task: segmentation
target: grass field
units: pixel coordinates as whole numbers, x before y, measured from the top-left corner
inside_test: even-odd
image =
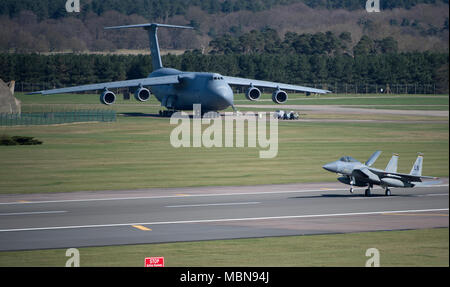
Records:
[[[225,266],[343,266],[364,267],[367,259],[365,253],[368,248],[377,248],[380,253],[380,266],[449,266],[449,232],[448,228],[402,231],[394,231],[323,235],[277,237],[246,239],[191,242],[121,246],[80,248],[80,267],[97,266],[128,266],[143,267],[145,257],[158,256],[164,256],[166,266],[207,266],[212,267]],[[8,252],[0,252],[0,267],[11,266],[50,266],[63,267],[68,259],[65,255],[66,249]]]
[[[399,172],[409,172],[418,152],[425,153],[423,174],[448,178],[449,158],[449,140],[448,117],[383,115],[382,120],[425,122],[420,124],[407,123],[301,122],[280,121],[278,156],[273,159],[259,159],[259,148],[175,148],[170,145],[170,133],[174,127],[167,118],[146,117],[161,109],[155,98],[144,104],[119,99],[113,107],[119,114],[117,123],[81,123],[64,125],[0,127],[0,134],[32,136],[44,142],[38,146],[0,146],[0,194],[15,193],[60,192],[87,190],[108,190],[168,187],[224,185],[247,185],[304,182],[335,181],[337,176],[322,170],[321,166],[347,153],[364,162],[375,149],[385,151],[374,166],[381,168],[385,167],[392,153],[400,153]],[[382,266],[448,266],[449,228],[439,229],[265,238],[120,246],[80,248],[81,266],[143,266],[144,258],[150,256],[165,256],[166,266],[364,266],[367,259],[364,252],[369,248],[379,248]],[[448,96],[416,95],[396,95],[384,98],[374,98],[375,95],[329,95],[318,98],[292,95],[289,104],[363,105],[368,108],[401,109],[448,110]],[[98,95],[33,96],[19,95],[23,111],[42,111],[81,108],[106,108],[98,105]],[[64,249],[10,252],[0,252],[0,266],[64,266],[67,259]],[[308,119],[380,119],[378,115],[302,113],[302,117]],[[244,99],[244,95],[236,95],[237,104]],[[272,110],[256,107],[241,110]],[[272,104],[271,100],[255,103]],[[270,95],[264,95],[265,99],[270,99]]]
[[[0,127],[0,134],[32,136],[44,142],[41,146],[0,146],[0,159],[3,169],[0,175],[0,193],[61,192],[87,190],[109,190],[166,187],[223,185],[245,185],[302,182],[335,181],[336,176],[323,170],[322,165],[347,153],[364,162],[374,150],[384,150],[383,154],[377,162],[376,167],[384,168],[392,153],[400,153],[399,172],[409,172],[418,151],[425,153],[424,174],[443,177],[448,177],[448,123],[396,124],[370,123],[332,123],[280,122],[278,156],[273,159],[259,159],[259,148],[173,148],[170,143],[170,133],[177,125],[170,125],[168,119],[133,116],[119,116],[116,123],[86,123],[46,126]],[[98,97],[90,95],[37,96],[20,96],[24,110],[41,110],[65,107],[89,106],[98,103]],[[156,101],[140,105],[134,101],[118,100],[118,105],[112,107],[120,113],[156,113],[160,109]],[[425,118],[411,116],[405,117],[393,115],[382,118],[408,119],[412,120]],[[428,96],[431,102],[435,103],[434,96]],[[412,106],[418,102],[407,100]],[[353,120],[359,116],[349,115]],[[338,115],[342,119],[348,115]],[[321,116],[315,115],[310,118],[317,118]]]

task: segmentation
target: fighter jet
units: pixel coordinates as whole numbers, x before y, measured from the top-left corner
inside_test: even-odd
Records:
[[[327,164],[323,166],[325,170],[343,175],[337,179],[339,181],[350,186],[350,192],[353,193],[353,187],[368,187],[365,191],[365,196],[370,196],[373,185],[378,185],[385,189],[385,195],[390,197],[391,193],[390,187],[412,188],[412,187],[428,185],[422,182],[422,179],[437,179],[436,177],[422,176],[422,172],[423,154],[419,154],[409,174],[397,173],[398,154],[394,154],[384,170],[377,169],[372,167],[375,162],[381,153],[381,151],[376,151],[364,164],[349,156],[342,157],[338,160]]]
[[[234,96],[230,85],[242,86],[247,87],[246,98],[251,101],[257,101],[261,95],[259,87],[273,89],[272,100],[278,104],[284,104],[288,99],[288,95],[285,90],[322,94],[330,93],[331,91],[300,86],[266,81],[224,76],[216,73],[198,72],[183,72],[175,69],[163,67],[161,59],[157,33],[158,27],[188,29],[193,27],[152,23],[132,25],[108,27],[104,29],[143,28],[148,31],[150,42],[150,48],[152,60],[153,72],[146,78],[122,81],[103,83],[40,91],[31,93],[44,95],[99,90],[103,90],[100,96],[100,102],[106,105],[114,104],[117,96],[109,89],[136,87],[134,95],[137,101],[144,102],[148,101],[153,93],[162,106],[168,109],[159,112],[164,116],[169,116],[176,110],[193,110],[193,104],[201,104],[201,114],[211,111],[219,111],[231,107],[236,111],[234,104]]]

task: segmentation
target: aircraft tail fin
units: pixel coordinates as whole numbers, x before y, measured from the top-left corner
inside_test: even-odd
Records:
[[[135,28],[143,27],[149,32],[150,48],[152,60],[153,70],[159,69],[163,67],[161,59],[159,45],[157,35],[157,28],[160,27],[175,28],[190,29],[194,29],[193,27],[185,26],[173,25],[153,23],[149,23],[145,24],[141,24],[131,25],[119,26],[105,27],[105,29],[112,29]]]
[[[410,172],[410,175],[417,176],[422,176],[422,172],[423,158],[423,154],[421,153],[420,152]]]
[[[382,152],[383,151],[376,151],[376,153],[375,151],[367,161],[365,164],[366,166],[370,166],[369,167],[373,165]]]
[[[386,167],[385,171],[388,172],[395,173],[397,172],[398,164],[398,159],[399,155],[394,153],[388,164]]]

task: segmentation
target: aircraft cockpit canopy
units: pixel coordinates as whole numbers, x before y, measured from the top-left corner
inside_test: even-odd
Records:
[[[357,160],[349,156],[343,156],[345,157],[341,157],[340,160],[340,161],[345,162],[358,162]]]

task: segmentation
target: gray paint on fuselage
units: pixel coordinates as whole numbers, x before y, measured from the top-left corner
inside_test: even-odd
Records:
[[[150,73],[149,78],[173,75],[179,75],[181,83],[177,84],[160,85],[150,87],[151,91],[160,102],[162,106],[166,106],[178,110],[192,110],[193,104],[201,104],[202,112],[213,111],[219,111],[233,105],[233,93],[231,87],[223,80],[221,75],[215,73],[193,72],[184,72],[170,68],[162,68]]]

